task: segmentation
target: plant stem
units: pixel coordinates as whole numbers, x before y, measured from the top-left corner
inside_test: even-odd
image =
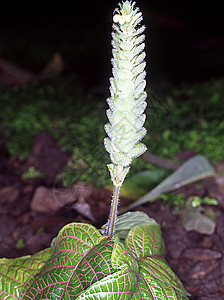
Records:
[[[118,166],[117,174],[116,179],[116,183],[114,186],[113,195],[111,203],[111,207],[109,217],[107,229],[106,234],[109,235],[113,235],[114,231],[115,224],[117,215],[117,211],[119,198],[120,184],[119,186],[120,181],[119,176],[120,172],[123,170],[123,166]]]

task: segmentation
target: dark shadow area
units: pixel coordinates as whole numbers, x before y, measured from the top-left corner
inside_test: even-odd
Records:
[[[54,12],[48,9],[44,10],[34,10],[14,12],[5,12],[1,15],[0,26],[1,39],[0,48],[0,57],[19,63],[34,70],[40,70],[43,64],[47,62],[55,52],[60,52],[65,61],[67,72],[75,73],[85,86],[106,85],[110,72],[110,39],[112,12],[116,4],[115,1],[104,1],[95,3],[91,2],[87,4],[79,2],[77,9],[66,7],[55,8]],[[153,2],[140,0],[137,4],[143,12],[147,38],[146,41],[148,81],[165,78],[175,83],[207,80],[211,78],[223,76],[224,62],[223,63],[224,42],[221,9],[218,3],[213,3],[198,1],[173,1],[166,3],[159,1]]]

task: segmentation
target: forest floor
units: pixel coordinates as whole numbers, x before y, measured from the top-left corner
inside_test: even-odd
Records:
[[[50,246],[52,240],[64,225],[71,222],[88,222],[100,228],[106,221],[108,216],[111,197],[111,192],[104,188],[97,188],[87,183],[76,182],[72,190],[61,188],[61,183],[56,180],[57,174],[68,158],[55,143],[51,137],[43,133],[35,141],[30,155],[25,162],[21,163],[14,159],[8,154],[6,146],[3,142],[0,149],[0,257],[11,258],[35,253]],[[192,195],[207,196],[212,190],[213,198],[219,199],[219,205],[211,208],[216,217],[216,231],[212,234],[201,234],[195,231],[186,231],[181,224],[181,215],[173,215],[173,209],[165,206],[160,200],[137,207],[136,210],[143,211],[156,220],[161,226],[166,248],[166,259],[171,267],[179,277],[188,291],[192,295],[190,299],[194,300],[198,299],[203,300],[210,299],[219,300],[224,299],[224,253],[223,249],[224,241],[224,201],[223,177],[212,178],[201,181],[200,193],[193,184],[188,185],[178,191],[183,193],[188,197]],[[29,164],[34,164],[38,170],[48,170],[49,178],[41,178],[25,179],[20,175]],[[131,202],[127,199],[121,199],[121,206]],[[53,190],[55,202],[51,200],[50,195]],[[51,188],[54,181],[54,189]],[[59,191],[60,195],[55,192]]]

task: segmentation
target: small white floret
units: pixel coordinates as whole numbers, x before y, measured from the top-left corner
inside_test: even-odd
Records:
[[[114,24],[115,23],[120,23],[121,16],[119,14],[115,14],[113,17]]]
[[[131,21],[131,16],[129,15],[121,14],[123,15],[115,14],[113,17],[114,24],[115,23],[120,23],[118,24],[123,25],[125,22],[128,23]]]

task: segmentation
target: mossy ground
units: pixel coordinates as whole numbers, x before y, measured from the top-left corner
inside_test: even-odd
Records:
[[[223,160],[224,152],[221,145],[223,144],[224,140],[223,131],[224,133],[224,123],[222,105],[222,101],[224,94],[224,79],[218,79],[196,84],[185,84],[177,88],[170,88],[162,97],[169,112],[167,116],[161,116],[154,121],[156,121],[153,127],[154,133],[147,135],[147,143],[149,147],[149,151],[168,158],[173,158],[176,153],[186,150],[192,150],[205,156],[210,160],[214,162]]]
[[[89,99],[77,82],[75,77],[71,75],[57,78],[46,83],[36,82],[20,88],[1,88],[0,134],[2,138],[6,140],[10,154],[21,161],[28,157],[34,137],[40,132],[45,131],[51,134],[65,150],[73,156],[64,178],[68,183],[81,172],[73,174],[86,163],[90,167],[81,175],[81,179],[98,184],[108,182],[108,175],[105,166],[110,160],[103,146],[103,139],[105,135],[103,127],[106,122],[105,111],[107,107],[105,100],[97,97]],[[159,111],[154,118],[155,108],[152,104],[155,100],[149,95],[148,106],[146,112],[148,116],[145,126],[149,131],[144,141],[148,147],[148,151],[167,158],[175,159],[175,154],[184,150],[192,150],[205,156],[213,162],[223,160],[224,154],[223,148],[224,138],[223,134],[224,130],[223,112],[220,106],[224,95],[224,79],[219,79],[197,84],[187,84],[177,88],[171,88],[161,93],[161,98],[166,109],[164,110],[161,104],[156,104]],[[133,171],[153,167],[147,166],[140,159],[136,159],[133,164]],[[75,169],[71,168],[71,164],[76,165]]]

